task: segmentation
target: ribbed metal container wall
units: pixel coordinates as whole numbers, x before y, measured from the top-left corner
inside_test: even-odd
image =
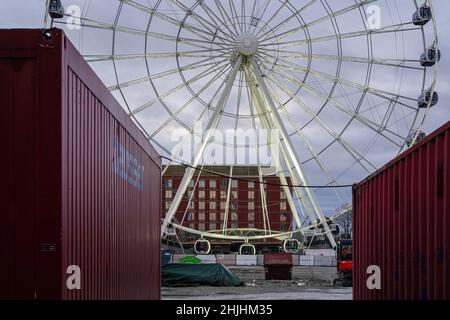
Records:
[[[0,160],[3,176],[0,186],[0,299],[160,299],[160,233],[161,165],[159,156],[95,74],[60,30],[53,29],[51,40],[45,40],[40,30],[0,30],[0,96],[2,100],[0,111],[0,130],[2,154]],[[67,285],[67,267],[77,265],[81,272],[81,289],[70,290]]]
[[[377,299],[394,300],[450,299],[450,122],[425,139],[399,156],[374,174],[353,188],[353,215],[354,259],[353,292],[354,298],[360,300],[373,300]],[[366,284],[368,277],[367,268],[372,265],[380,266],[381,289],[369,290]]]

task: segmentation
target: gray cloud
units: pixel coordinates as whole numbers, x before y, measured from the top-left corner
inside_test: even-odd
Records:
[[[305,137],[317,152],[324,150],[320,157],[334,176],[339,177],[339,183],[351,183],[364,177],[368,173],[336,142],[327,148],[332,140],[331,135],[294,101],[286,103],[286,109],[300,126],[308,124],[303,131]],[[450,26],[450,3],[445,0],[434,0],[439,36],[439,44],[442,54],[437,89],[440,95],[440,103],[431,110],[423,131],[430,133],[450,119],[450,68],[448,68],[450,56],[450,43],[446,33]],[[354,119],[342,137],[372,163],[378,167],[394,156],[398,150],[387,139],[399,140],[393,135],[386,132],[386,138],[378,135]],[[415,98],[420,94],[422,80],[420,72],[407,69],[399,69],[374,65],[369,86]],[[0,1],[0,28],[39,28],[43,26],[44,0]],[[424,47],[417,32],[405,32],[397,36],[393,34],[374,35],[372,39],[374,56],[378,58],[398,58],[417,59]],[[152,132],[170,118],[164,107],[174,113],[193,96],[184,88],[179,92],[164,99],[166,107],[158,101],[137,116],[148,132]],[[110,54],[112,46],[112,31],[84,28],[80,31],[66,30],[73,43],[85,54]],[[339,132],[344,129],[350,117],[336,106],[302,88],[297,97],[315,112],[321,112],[320,117],[332,130]],[[114,22],[119,1],[103,0],[63,0],[65,7],[74,4],[82,7],[87,17],[109,23]],[[400,21],[410,21],[414,1],[382,1],[376,2],[381,7],[382,23],[386,25]],[[147,66],[142,58],[128,61],[115,61],[120,83],[147,76]],[[361,106],[360,114],[372,121],[381,122],[389,107],[388,100],[369,94]],[[118,32],[115,39],[115,54],[144,53],[144,36]],[[149,82],[145,82],[122,90],[131,108],[136,108],[153,99],[155,94]],[[148,22],[148,15],[125,4],[118,21],[119,25],[144,30]],[[355,110],[362,95],[359,89],[353,89],[345,85],[338,85],[333,95],[336,102]],[[368,65],[343,61],[339,77],[360,84],[364,84]],[[341,34],[364,29],[359,10],[355,10],[336,18]],[[367,57],[367,38],[343,39],[342,55]],[[405,134],[414,114],[408,113],[408,108],[397,105],[390,129]],[[91,64],[94,69],[107,86],[116,85],[112,61]],[[305,85],[327,96],[334,82],[316,75],[309,75]],[[205,107],[196,100],[184,111],[180,113],[180,119],[190,127]],[[312,184],[327,183],[317,163],[310,161],[305,164],[305,171]],[[153,75],[176,67],[175,59],[150,59],[149,67]],[[170,90],[181,82],[179,73],[155,80],[159,94]],[[169,148],[175,143],[170,140],[170,133],[182,127],[173,120],[154,137]],[[151,52],[171,52],[175,50],[175,42],[158,40],[148,37],[148,45]],[[337,55],[336,40],[313,43],[313,54]],[[335,75],[338,61],[326,61],[318,59],[312,62],[311,68],[319,72]],[[325,21],[309,28],[310,36],[314,38],[335,33],[331,21]],[[176,36],[177,28],[157,18],[149,30]],[[302,13],[306,23],[324,15],[324,9],[319,1]],[[327,212],[332,211],[337,198],[330,192],[320,191],[319,196]],[[311,157],[298,135],[293,135],[292,139],[303,162]],[[162,1],[161,11],[177,19],[184,13],[169,5],[168,1]],[[238,91],[236,86],[231,95],[226,111],[236,113]],[[334,12],[356,2],[352,0],[328,1]],[[208,66],[183,72],[188,79],[207,72]],[[201,97],[208,103],[219,84],[214,83]],[[299,86],[277,76],[278,81],[291,91],[296,91]],[[192,84],[192,88],[197,91],[208,82],[211,76]],[[281,90],[274,87],[274,91],[283,102],[290,98]],[[245,97],[242,101],[241,114],[249,114],[248,101]],[[248,118],[239,121],[239,127],[248,128],[253,124]],[[225,117],[221,127],[234,126],[234,119]],[[288,17],[287,10],[270,24],[275,25]],[[179,44],[179,50],[186,51],[195,49],[187,44]],[[307,61],[300,58],[292,61],[301,66],[307,66]],[[308,53],[306,47],[288,49],[300,53]],[[191,58],[179,58],[185,66],[195,60]],[[126,104],[117,90],[114,94],[121,104]],[[401,103],[414,106],[415,102],[400,98]],[[284,117],[289,133],[295,130]],[[432,35],[428,24],[426,34],[428,42]],[[273,10],[279,3],[274,0],[268,8]],[[198,22],[187,19],[190,24],[203,28]],[[153,1],[137,1],[151,7]],[[185,31],[181,37],[195,37],[190,33]],[[294,40],[301,40],[306,35],[299,33]],[[299,69],[295,74],[299,79],[303,73]],[[206,112],[202,118],[204,122],[210,115]],[[193,0],[182,2],[190,5]],[[287,70],[279,71],[289,75]]]

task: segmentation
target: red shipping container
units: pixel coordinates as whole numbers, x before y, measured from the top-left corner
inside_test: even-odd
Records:
[[[450,121],[447,124],[390,162],[374,174],[353,188],[353,231],[354,243],[353,294],[355,299],[362,300],[384,299],[389,300],[450,299]],[[366,282],[370,275],[367,271],[368,266],[379,266],[381,289],[369,290]]]
[[[45,38],[41,30],[0,30],[0,96],[2,100],[0,111],[0,134],[2,138],[0,164],[3,171],[0,187],[0,299],[160,299],[160,215],[161,165],[159,156],[118,103],[69,41],[61,30],[52,29],[50,38]]]

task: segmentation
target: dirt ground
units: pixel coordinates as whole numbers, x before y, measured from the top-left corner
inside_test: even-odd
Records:
[[[332,282],[336,275],[336,267],[293,267],[292,281],[266,281],[264,278],[264,268],[261,266],[244,266],[240,267],[234,266],[228,268],[245,283],[245,287],[192,287],[172,288],[166,287],[162,288],[162,298],[166,300],[184,300],[188,299],[197,300],[252,300],[256,299],[267,300],[352,300],[352,288],[333,287]]]

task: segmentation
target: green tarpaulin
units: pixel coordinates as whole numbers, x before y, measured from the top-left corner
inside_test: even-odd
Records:
[[[188,256],[184,257],[178,260],[181,263],[193,263],[197,264],[201,263],[201,259],[198,258],[194,256]]]
[[[208,286],[240,286],[244,283],[222,264],[180,264],[176,263],[174,264],[169,264],[162,267],[162,278],[163,286],[169,287],[184,286],[199,286],[203,285]]]

